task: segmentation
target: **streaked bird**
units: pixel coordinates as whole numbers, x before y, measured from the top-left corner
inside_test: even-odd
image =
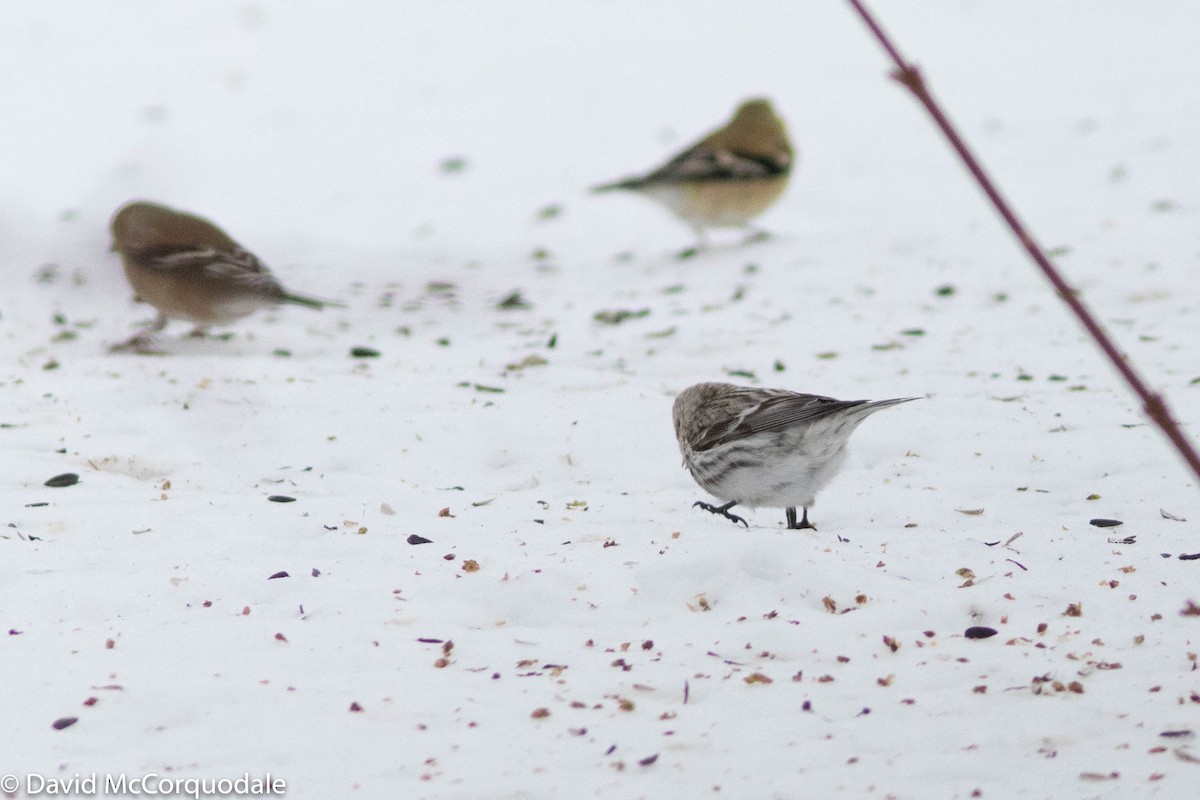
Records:
[[[594,187],[592,191],[631,190],[658,201],[695,230],[702,242],[707,228],[744,227],[774,204],[785,190],[793,167],[794,155],[785,126],[767,99],[757,98],[743,103],[724,127],[709,134],[656,169],[644,175]]]
[[[112,250],[121,255],[126,277],[138,297],[158,309],[157,319],[147,328],[113,349],[146,352],[155,334],[163,330],[171,318],[187,321],[197,326],[192,335],[203,335],[209,326],[230,324],[261,308],[292,304],[318,309],[341,304],[288,292],[264,264],[216,225],[201,217],[147,201],[134,201],[120,208],[109,223],[113,239]]]
[[[918,398],[900,398],[877,401],[841,401],[834,398],[775,389],[741,387],[724,383],[700,383],[681,391],[674,401],[673,414],[674,426],[684,464],[701,487],[725,503],[719,506],[697,501],[695,505],[748,527],[746,520],[729,512],[736,505],[785,508],[788,529],[814,528],[807,513],[819,491],[833,478],[845,461],[847,440],[860,423],[874,412]],[[797,522],[796,507],[803,508],[803,517]]]

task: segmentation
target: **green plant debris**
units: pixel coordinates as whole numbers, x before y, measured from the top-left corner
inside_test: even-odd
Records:
[[[531,367],[542,366],[548,364],[548,360],[536,354],[531,354],[519,362],[508,364],[505,368],[510,371],[517,371]]]
[[[501,310],[527,310],[533,307],[523,296],[520,290],[513,290],[496,304],[496,307]]]
[[[617,325],[631,319],[636,319],[643,318],[650,315],[651,310],[647,308],[634,311],[625,309],[613,310],[603,310],[595,313],[593,319],[597,322],[608,325]]]

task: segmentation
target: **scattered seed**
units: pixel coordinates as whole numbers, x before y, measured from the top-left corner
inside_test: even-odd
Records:
[[[377,350],[363,346],[356,346],[351,349],[350,354],[352,358],[377,358],[382,354]]]
[[[416,534],[413,534],[407,537],[407,543],[411,545],[417,545],[433,542],[429,539]]]
[[[286,503],[295,502],[296,498],[288,496],[280,495],[272,495],[267,498],[270,502],[282,503]]]
[[[54,721],[52,724],[53,729],[60,730],[70,727],[78,721],[78,717],[63,717]]]
[[[63,473],[50,478],[44,482],[44,486],[55,488],[66,487],[74,485],[79,482],[79,475],[75,473]]]
[[[1122,525],[1123,521],[1112,519],[1098,518],[1090,519],[1090,524],[1094,526],[1103,528],[1114,527]]]
[[[998,633],[995,629],[983,626],[971,626],[964,632],[964,636],[969,639],[985,639],[994,636]]]
[[[291,577],[287,571],[279,571],[269,576],[268,580]]]

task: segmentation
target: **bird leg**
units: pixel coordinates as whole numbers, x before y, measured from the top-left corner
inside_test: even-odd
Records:
[[[729,502],[722,506],[715,506],[698,500],[692,507],[699,507],[709,512],[726,518],[735,523],[742,523],[748,530],[748,524],[744,519],[729,512],[729,509],[736,505],[736,501]]]
[[[162,351],[151,349],[156,339],[155,335],[165,329],[169,320],[165,314],[159,313],[153,323],[148,326],[123,343],[117,344],[110,347],[110,352],[133,352],[144,355],[151,354],[162,354]]]
[[[797,523],[795,506],[786,508],[787,529],[799,530],[800,529],[809,529],[816,530],[815,525],[811,524],[807,517],[807,507],[803,507],[803,512],[802,519]]]

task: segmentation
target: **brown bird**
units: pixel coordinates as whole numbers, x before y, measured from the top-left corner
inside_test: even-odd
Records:
[[[745,101],[726,125],[690,146],[658,168],[644,175],[594,187],[592,191],[632,190],[658,201],[695,230],[703,244],[707,228],[744,227],[775,203],[787,186],[795,158],[785,126],[767,99],[758,98]]]
[[[288,292],[261,262],[215,224],[201,217],[147,201],[135,201],[122,206],[111,220],[112,250],[121,255],[126,276],[137,296],[158,310],[157,319],[147,328],[113,349],[147,352],[155,334],[163,330],[171,319],[185,320],[197,326],[191,335],[203,336],[209,326],[229,324],[261,308],[293,303],[319,310],[326,306],[343,307],[339,304]]]

